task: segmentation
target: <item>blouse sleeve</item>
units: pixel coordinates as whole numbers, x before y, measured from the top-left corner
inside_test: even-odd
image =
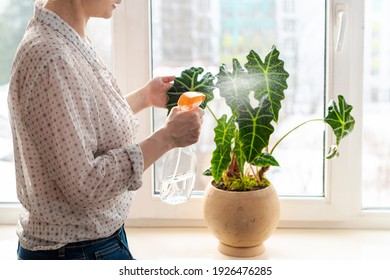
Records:
[[[143,159],[140,147],[136,144],[132,144],[125,147],[119,147],[106,151],[102,154],[97,155],[97,126],[103,129],[105,124],[95,118],[91,112],[94,106],[93,97],[89,92],[82,77],[66,59],[59,58],[48,63],[41,75],[39,81],[35,83],[26,102],[24,117],[29,136],[34,143],[42,163],[46,166],[50,178],[61,191],[69,202],[80,207],[93,207],[104,201],[110,200],[128,190],[136,190],[142,185]]]

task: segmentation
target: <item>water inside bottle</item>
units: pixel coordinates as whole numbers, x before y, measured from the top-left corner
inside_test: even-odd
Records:
[[[169,204],[173,205],[183,203],[189,200],[192,191],[194,187],[196,174],[193,172],[187,172],[187,173],[176,175],[175,177],[171,176],[164,178],[161,182],[161,192],[160,196],[162,201]]]
[[[190,196],[195,184],[196,172],[196,157],[191,147],[191,146],[181,148],[176,148],[170,151],[166,156],[166,160],[163,169],[162,178],[160,186],[160,197],[163,202],[173,205],[183,203],[189,200]]]

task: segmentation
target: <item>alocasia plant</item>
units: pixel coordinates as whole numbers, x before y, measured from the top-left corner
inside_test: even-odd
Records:
[[[215,77],[209,72],[200,77],[200,75],[205,71],[200,67],[196,68],[192,67],[187,69],[182,72],[180,77],[175,77],[173,85],[167,93],[169,98],[166,105],[168,112],[175,106],[177,106],[178,99],[183,92],[194,91],[201,92],[206,95],[206,100],[200,105],[204,110],[206,104],[214,98],[213,92],[215,88],[214,83]]]
[[[251,50],[247,57],[247,62],[243,67],[235,57],[232,64],[234,69],[230,72],[225,65],[221,65],[219,73],[215,76],[208,72],[202,76],[203,69],[193,67],[182,72],[180,77],[175,78],[173,86],[168,93],[169,98],[167,106],[168,110],[175,106],[180,95],[186,91],[200,91],[206,95],[206,100],[200,107],[209,109],[217,124],[214,130],[215,134],[214,140],[216,146],[212,154],[211,167],[203,173],[212,176],[215,184],[222,188],[230,190],[247,190],[263,188],[270,184],[263,174],[272,166],[280,166],[272,153],[284,138],[304,124],[315,121],[321,121],[329,124],[336,138],[336,143],[330,147],[327,158],[332,158],[338,155],[338,147],[342,138],[348,135],[353,129],[355,121],[351,114],[352,106],[347,104],[343,96],[338,96],[338,105],[334,100],[330,101],[325,118],[309,120],[296,126],[279,139],[271,149],[269,145],[269,140],[277,125],[279,117],[279,112],[282,108],[282,101],[285,97],[284,92],[287,88],[288,73],[284,68],[284,62],[279,59],[279,51],[273,46],[263,61],[255,51]],[[231,110],[231,115],[224,114],[218,119],[207,104],[214,98],[213,90],[217,88]],[[251,93],[257,102],[254,106],[250,99]],[[213,84],[216,77],[217,82]]]

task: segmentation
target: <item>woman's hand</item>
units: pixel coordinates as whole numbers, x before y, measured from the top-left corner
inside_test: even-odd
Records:
[[[151,80],[143,87],[125,96],[127,102],[135,113],[136,113],[148,107],[152,106],[162,108],[166,108],[166,104],[168,100],[168,97],[166,93],[172,86],[172,82],[176,76],[163,76],[161,77],[156,77]]]
[[[173,148],[178,147],[184,147],[196,143],[198,140],[200,135],[201,127],[203,120],[204,110],[200,108],[188,111],[183,111],[178,107],[174,107],[167,118],[163,127],[169,137]]]
[[[204,109],[199,108],[189,111],[181,111],[179,107],[174,107],[171,111],[162,128],[159,129],[143,141],[140,144],[144,160],[144,169],[147,169],[151,165],[165,153],[171,149],[178,147],[184,147],[196,143],[198,140],[200,135],[201,127],[203,121]]]
[[[160,77],[156,77],[151,80],[146,84],[145,89],[145,98],[147,107],[152,106],[160,108],[166,108],[166,104],[168,100],[168,97],[166,93],[172,86],[172,81],[174,80],[175,76],[164,76]]]

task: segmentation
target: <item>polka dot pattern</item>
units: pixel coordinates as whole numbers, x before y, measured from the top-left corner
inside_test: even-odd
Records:
[[[55,14],[36,4],[33,18],[29,24],[14,61],[8,101],[11,115],[11,125],[14,139],[17,194],[23,207],[17,229],[17,233],[23,247],[31,250],[56,249],[68,243],[105,237],[110,235],[122,225],[128,214],[134,193],[142,185],[143,159],[140,148],[135,142],[135,136],[138,123],[132,111],[121,95],[115,79],[101,61],[92,47],[80,37],[71,27]]]

